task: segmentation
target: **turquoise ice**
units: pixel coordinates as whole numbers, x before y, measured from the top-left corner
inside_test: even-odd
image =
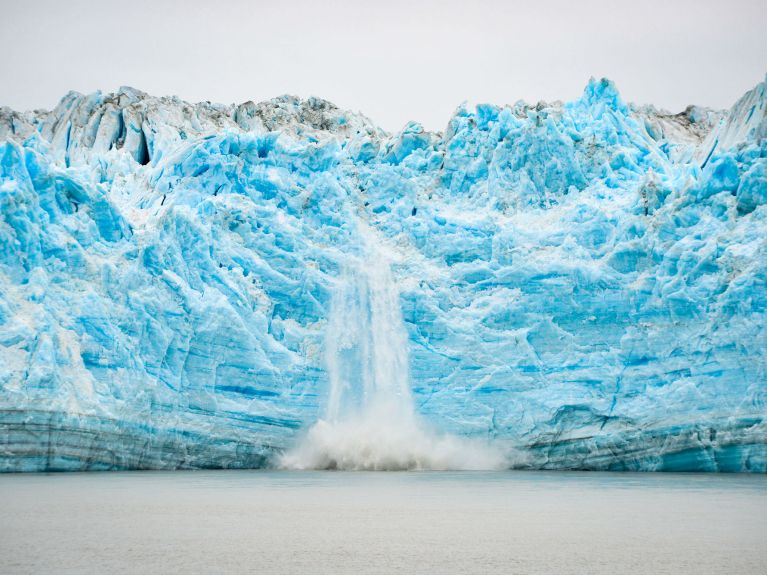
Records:
[[[54,110],[20,113],[0,108],[0,471],[265,466],[291,447],[329,410],[328,330],[341,334],[330,313],[348,270],[381,263],[365,239],[373,233],[397,288],[407,348],[408,396],[419,419],[437,432],[494,444],[514,467],[637,470],[767,471],[767,82],[754,87],[727,112],[691,107],[678,115],[625,103],[611,81],[590,80],[581,98],[570,103],[460,106],[441,133],[426,132],[415,122],[390,135],[365,118],[318,99],[279,98],[235,107],[154,97],[127,87],[113,94],[67,94]]]

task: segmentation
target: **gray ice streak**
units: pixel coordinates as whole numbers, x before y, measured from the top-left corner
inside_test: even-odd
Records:
[[[507,462],[499,449],[479,440],[456,437],[434,431],[417,417],[409,382],[408,339],[400,307],[399,293],[391,271],[391,259],[381,238],[367,225],[357,222],[362,244],[362,256],[352,258],[339,279],[333,296],[325,339],[325,359],[330,385],[330,392],[324,417],[315,423],[293,449],[280,456],[278,466],[291,469],[387,470],[491,470],[504,468]]]

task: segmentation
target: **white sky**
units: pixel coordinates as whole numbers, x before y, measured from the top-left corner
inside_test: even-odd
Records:
[[[70,89],[87,92],[130,85],[156,95],[177,95],[189,101],[209,100],[227,103],[267,99],[285,93],[320,96],[348,109],[360,111],[391,132],[413,119],[432,129],[443,129],[455,107],[463,101],[501,103],[577,98],[590,76],[612,78],[626,100],[680,111],[688,103],[728,108],[742,93],[764,79],[767,65],[767,0],[691,0],[485,1],[389,0],[367,1],[248,0],[123,1],[0,0],[0,36],[5,48],[0,64],[0,103],[17,109],[50,108]]]

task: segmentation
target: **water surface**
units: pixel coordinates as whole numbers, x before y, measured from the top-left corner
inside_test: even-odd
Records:
[[[497,472],[321,472],[214,471],[208,472],[152,472],[28,475],[0,475],[0,573],[196,573],[219,572],[286,573],[381,573],[402,572],[535,574],[564,573],[764,573],[767,562],[767,477],[754,475]]]

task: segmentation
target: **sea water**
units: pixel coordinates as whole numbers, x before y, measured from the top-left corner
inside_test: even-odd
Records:
[[[0,573],[330,573],[468,573],[541,574],[545,573],[764,574],[767,563],[767,476],[755,475],[581,473],[565,472],[441,472],[202,471],[196,472],[145,472],[32,475],[0,475]]]

